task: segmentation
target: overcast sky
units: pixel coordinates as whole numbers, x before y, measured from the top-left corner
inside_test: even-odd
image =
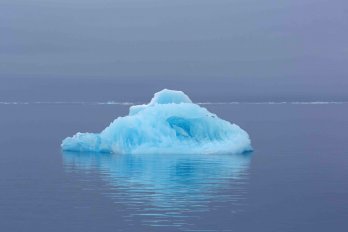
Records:
[[[178,88],[200,94],[216,92],[216,98],[263,100],[291,99],[348,100],[348,3],[344,0],[199,0],[0,0],[0,99],[46,98],[59,100],[63,99],[74,100],[81,98],[112,99],[117,98],[117,93],[129,91],[139,83],[138,91],[143,90],[147,94],[157,88]],[[96,89],[94,97],[85,93]],[[72,88],[64,83],[72,79]],[[60,95],[62,91],[66,91],[64,96]],[[81,83],[81,89],[76,88]]]

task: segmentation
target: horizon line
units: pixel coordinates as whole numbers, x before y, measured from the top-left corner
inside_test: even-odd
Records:
[[[51,105],[65,105],[63,104],[72,105],[70,104],[77,105],[123,105],[128,106],[146,104],[145,102],[135,102],[103,101],[99,102],[95,101],[28,101],[24,102],[20,101],[0,101],[0,105],[36,105],[40,104]],[[235,101],[230,102],[193,102],[194,104],[203,105],[226,105],[249,104],[271,105],[288,104],[294,104],[298,105],[302,104],[315,105],[340,104],[347,104],[348,101],[267,101],[259,102]]]

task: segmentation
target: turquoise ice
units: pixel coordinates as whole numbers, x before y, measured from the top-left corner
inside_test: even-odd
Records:
[[[116,153],[123,154],[135,154],[158,153],[169,154],[173,153],[178,154],[192,154],[241,153],[252,150],[251,143],[248,133],[242,129],[237,125],[221,119],[216,115],[210,112],[205,108],[193,103],[188,96],[181,91],[177,91],[165,89],[156,93],[149,104],[131,106],[129,110],[129,115],[115,119],[111,124],[100,133],[78,133],[71,137],[64,139],[61,145],[62,149],[67,151],[90,152]]]

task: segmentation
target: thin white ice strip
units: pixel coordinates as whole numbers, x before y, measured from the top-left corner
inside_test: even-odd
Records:
[[[46,101],[24,102],[8,102],[2,101],[1,100],[0,105],[19,105],[40,104],[54,105],[57,104],[66,104],[87,105],[121,105],[130,106],[139,104],[143,104],[145,103],[139,102],[119,102],[115,101],[99,102],[94,102],[72,101]],[[317,105],[338,104],[347,104],[348,102],[344,101],[321,101],[305,102],[297,101],[295,102],[199,102],[196,104],[201,105],[225,105],[246,104],[268,105],[279,104],[291,104],[312,105]]]

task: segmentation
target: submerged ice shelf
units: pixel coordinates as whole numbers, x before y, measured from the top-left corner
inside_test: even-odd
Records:
[[[127,154],[162,153],[190,154],[201,153],[241,153],[252,150],[249,135],[237,125],[221,119],[206,109],[192,102],[188,96],[181,91],[177,91],[165,89],[156,93],[149,104],[131,106],[129,110],[129,115],[115,119],[111,124],[100,133],[78,133],[71,137],[64,139],[61,145],[62,149],[68,151],[116,153]]]

